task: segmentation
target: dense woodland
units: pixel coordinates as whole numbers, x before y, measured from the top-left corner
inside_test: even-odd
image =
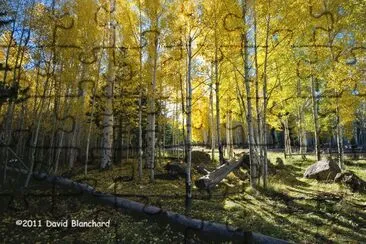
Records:
[[[322,213],[322,219],[330,210],[319,207],[319,199],[355,207],[343,218],[356,223],[343,232],[325,229],[323,233],[294,234],[295,222],[309,230],[308,221],[276,216],[272,227],[259,224],[263,220],[229,220],[230,224],[291,241],[366,241],[365,183],[366,113],[366,2],[362,0],[339,1],[285,0],[18,0],[12,1],[2,0],[0,4],[0,134],[1,190],[12,188],[23,193],[33,189],[47,191],[42,184],[32,183],[35,174],[43,173],[80,180],[96,176],[99,185],[89,183],[102,192],[164,194],[163,190],[181,194],[183,201],[159,200],[160,207],[201,219],[222,222],[233,213],[219,212],[207,217],[193,200],[207,195],[207,211],[223,204],[218,200],[208,200],[216,193],[226,192],[227,187],[246,192],[235,195],[237,203],[228,204],[234,208],[244,208],[246,218],[252,219],[251,211],[261,212],[269,206],[268,213],[281,210],[275,209],[283,203],[318,199],[317,205],[298,205],[292,214]],[[311,164],[317,162],[332,163],[335,174],[324,179],[311,175]],[[250,194],[256,203],[253,209],[247,209],[240,197]],[[173,231],[169,236],[173,242],[180,242],[183,237]],[[286,190],[296,186],[304,187],[293,195]],[[333,183],[334,178],[346,184]],[[356,228],[359,234],[350,235]],[[281,201],[276,206],[270,201]],[[161,236],[160,243],[168,241]],[[144,231],[134,230],[143,236]],[[272,218],[260,215],[266,220]]]

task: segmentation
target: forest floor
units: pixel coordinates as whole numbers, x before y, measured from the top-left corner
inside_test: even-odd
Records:
[[[323,243],[366,242],[366,194],[353,192],[345,186],[331,182],[327,183],[303,178],[304,170],[315,161],[310,156],[305,162],[298,156],[284,159],[283,154],[271,152],[268,157],[273,163],[278,156],[283,159],[286,166],[270,177],[268,189],[251,190],[248,181],[242,181],[232,174],[214,189],[210,200],[206,192],[201,192],[194,188],[194,199],[188,215],[194,218],[230,224],[243,230],[257,232],[270,236],[294,242],[309,243]],[[62,243],[131,243],[196,243],[197,240],[192,233],[175,232],[169,225],[163,226],[146,219],[138,219],[120,211],[96,203],[89,197],[81,196],[77,193],[39,182],[34,182],[26,198],[20,198],[2,195],[1,208],[7,211],[0,211],[0,239],[7,243],[26,243],[30,240],[43,242]],[[103,171],[91,170],[86,177],[82,174],[71,176],[75,180],[87,182],[99,191],[120,195],[129,199],[158,206],[166,210],[186,214],[184,197],[185,185],[183,178],[169,179],[162,168],[157,167],[156,180],[154,184],[149,183],[148,171],[144,172],[144,180],[122,181],[131,175],[132,161],[114,166],[112,170]],[[53,220],[70,219],[85,221],[111,220],[111,228],[27,228],[15,226],[15,219]],[[346,168],[366,181],[366,160],[346,160]],[[201,176],[194,171],[193,180]],[[118,176],[122,180],[114,181]],[[137,175],[136,168],[133,175]]]

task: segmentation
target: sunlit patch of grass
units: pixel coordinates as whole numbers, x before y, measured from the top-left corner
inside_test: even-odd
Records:
[[[213,191],[213,194],[224,194],[225,190],[239,188],[246,190],[242,193],[220,198],[193,200],[190,216],[207,220],[231,224],[240,227],[245,230],[250,230],[270,235],[276,237],[306,243],[320,243],[329,241],[348,240],[358,241],[366,237],[365,233],[351,234],[352,231],[366,221],[365,211],[356,208],[366,200],[365,194],[351,192],[347,187],[333,182],[321,182],[303,178],[303,173],[316,159],[312,156],[307,156],[307,161],[298,156],[286,157],[280,153],[270,153],[269,158],[273,163],[279,156],[284,162],[285,167],[279,170],[269,178],[269,187],[265,189],[261,188],[255,189],[251,188],[248,182],[244,183],[231,175]],[[153,184],[149,183],[148,172],[146,172],[142,181],[123,182],[119,183],[118,193],[155,194],[184,194],[184,179],[168,180],[158,179]],[[106,187],[112,183],[114,178],[124,173],[127,166],[124,166],[111,172],[95,172],[91,175],[105,182],[97,186],[100,191],[107,191]],[[163,208],[183,213],[185,212],[183,199],[163,199],[159,202]],[[366,176],[362,167],[366,162],[362,160],[346,167],[351,170],[361,177]],[[207,193],[194,190],[195,194],[203,196]],[[194,175],[195,179],[200,175]]]
[[[261,187],[255,189],[251,188],[248,181],[241,181],[235,175],[231,175],[214,189],[210,199],[207,192],[193,189],[194,197],[191,209],[187,214],[185,207],[185,187],[184,178],[168,179],[157,177],[154,183],[150,183],[148,170],[144,170],[143,178],[139,180],[137,172],[137,162],[133,161],[116,166],[111,170],[101,171],[92,169],[87,176],[81,174],[74,176],[75,180],[87,182],[99,191],[121,195],[132,200],[143,202],[139,195],[149,196],[149,204],[160,206],[165,210],[174,211],[195,218],[229,224],[245,230],[258,232],[275,237],[303,243],[348,242],[366,241],[366,194],[353,192],[348,188],[340,184],[332,182],[320,182],[302,177],[305,169],[315,161],[314,157],[308,156],[305,162],[300,156],[286,157],[281,153],[269,153],[269,157],[272,163],[279,157],[284,161],[285,167],[278,169],[276,174],[269,177],[269,185],[266,190]],[[173,231],[170,227],[160,226],[147,220],[136,220],[126,215],[116,214],[113,218],[119,225],[116,234],[105,232],[106,240],[112,238],[121,238],[122,242],[133,243],[176,243],[181,242],[184,234]],[[366,159],[347,163],[345,167],[366,181]],[[83,218],[94,208],[91,204],[80,203],[76,205],[81,209],[75,216]],[[118,180],[114,182],[118,177],[131,176],[131,164],[134,164],[134,178],[130,181]],[[98,234],[87,231],[80,234],[86,240],[93,240]],[[57,205],[62,210],[75,205],[78,201],[68,201]],[[166,173],[159,165],[156,170],[157,175]],[[76,235],[72,235],[67,238],[73,241],[77,240]],[[192,178],[197,179],[201,175],[194,173]],[[56,239],[62,239],[62,234],[58,233]],[[231,194],[236,191],[240,193]]]

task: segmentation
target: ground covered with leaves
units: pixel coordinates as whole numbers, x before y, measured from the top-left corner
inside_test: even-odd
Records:
[[[213,191],[211,197],[205,192],[194,189],[194,199],[189,212],[185,207],[183,178],[171,179],[163,169],[164,161],[156,170],[157,174],[155,184],[150,184],[147,170],[143,179],[139,181],[133,161],[114,166],[113,170],[101,171],[92,169],[86,177],[82,174],[70,175],[74,180],[85,182],[93,186],[99,191],[115,194],[136,201],[159,206],[164,209],[188,215],[195,218],[229,224],[248,231],[252,231],[295,242],[310,243],[334,242],[339,243],[349,242],[354,243],[366,241],[366,194],[352,191],[344,185],[332,182],[320,182],[303,178],[303,171],[315,161],[309,155],[305,161],[299,156],[284,159],[283,154],[270,153],[270,162],[276,162],[276,157],[281,157],[285,165],[277,170],[276,174],[270,176],[269,189],[252,190],[247,180],[241,180],[232,173]],[[0,217],[1,239],[8,243],[25,243],[31,240],[35,242],[70,243],[87,243],[94,241],[101,243],[191,243],[204,242],[191,233],[178,232],[169,225],[161,225],[147,218],[132,217],[123,211],[101,205],[93,197],[82,195],[80,193],[34,180],[33,185],[26,193],[15,195],[3,191],[2,196]],[[14,225],[17,219],[53,220],[70,219],[103,221],[111,220],[111,228],[25,228]],[[366,180],[366,160],[346,160],[346,168],[362,179]],[[193,179],[202,176],[194,171]]]

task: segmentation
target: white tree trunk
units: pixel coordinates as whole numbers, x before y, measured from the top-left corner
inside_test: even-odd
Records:
[[[103,123],[102,121],[103,128],[102,151],[102,159],[100,167],[104,169],[112,165],[113,152],[113,125],[114,121],[113,110],[113,90],[115,78],[114,55],[114,48],[112,49],[110,48],[107,52],[108,60],[107,75],[107,79],[104,94],[105,99],[103,115]],[[108,46],[114,47],[115,43],[115,32],[114,28],[112,24],[112,16],[110,16],[108,30],[107,29],[108,37]],[[114,9],[116,7],[111,5],[116,3],[112,0],[110,4],[110,9]]]
[[[337,143],[338,159],[339,167],[342,169],[344,169],[343,160],[343,136],[341,123],[340,119],[339,106],[339,99],[337,95],[336,103],[337,101],[336,109],[336,113],[337,133]]]
[[[233,158],[233,150],[232,125],[231,115],[231,111],[227,111],[226,114],[226,150],[228,158],[231,159]]]
[[[105,94],[106,98],[105,99],[103,119],[103,128],[102,151],[102,157],[101,168],[104,169],[111,166],[112,162],[113,136],[113,124],[114,120],[113,111],[113,85],[115,76],[114,71],[110,70],[108,76],[107,80],[107,84],[105,88]],[[108,67],[112,69],[112,67]],[[108,65],[111,66],[113,65]]]
[[[321,159],[320,152],[319,131],[320,126],[319,125],[319,121],[318,116],[319,118],[318,111],[318,105],[319,107],[318,100],[316,94],[316,84],[315,79],[312,75],[311,80],[311,85],[312,103],[313,107],[312,107],[314,126],[314,132],[315,148],[315,152],[316,160],[320,161],[319,160]]]
[[[251,92],[250,84],[249,69],[250,69],[249,62],[249,52],[247,36],[249,31],[248,27],[246,31],[242,36],[244,45],[243,49],[244,67],[244,83],[246,91],[247,115],[246,117],[248,130],[248,137],[250,165],[250,182],[252,187],[255,188],[256,186],[256,181],[258,177],[258,160],[255,160],[256,157],[254,147],[254,133],[252,121],[252,115]],[[243,18],[243,22],[245,27],[246,27],[247,7],[247,1],[243,0],[242,6]]]
[[[187,55],[188,57],[187,77],[186,94],[187,94],[186,99],[186,112],[187,116],[186,123],[187,128],[186,141],[186,198],[191,199],[192,197],[192,191],[191,168],[191,156],[192,148],[191,144],[192,138],[192,123],[191,125],[192,117],[192,87],[191,76],[192,48],[192,39],[193,38],[189,37],[188,42],[188,47],[187,45],[188,51]]]
[[[268,171],[267,156],[267,139],[266,120],[267,98],[267,80],[268,52],[269,38],[270,32],[269,34],[270,28],[270,16],[269,13],[266,19],[266,25],[265,54],[264,66],[263,77],[263,111],[262,116],[263,116],[261,121],[262,123],[261,135],[262,139],[261,138],[262,146],[261,144],[263,156],[262,160],[263,170],[263,187],[266,188],[267,186]],[[269,5],[267,11],[269,11],[270,7]]]
[[[139,107],[138,124],[138,131],[139,129],[138,138],[138,171],[139,179],[142,180],[143,170],[143,145],[142,140],[143,140],[142,119],[142,108],[143,90],[142,69],[143,62],[142,59],[142,49],[143,43],[142,38],[142,16],[141,5],[141,1],[139,1],[139,46],[140,44],[139,53],[139,99],[138,103]]]
[[[212,162],[214,162],[215,144],[215,133],[214,111],[213,93],[213,81],[210,85],[210,128],[211,136],[210,134],[211,142],[211,158]]]
[[[29,184],[31,177],[32,176],[35,164],[35,160],[36,146],[38,141],[38,137],[41,123],[43,118],[43,110],[45,102],[45,99],[41,99],[40,109],[38,115],[38,117],[34,134],[32,135],[31,140],[30,161],[30,168],[26,178],[25,187],[27,188]],[[44,85],[44,90],[43,95],[44,97],[47,93],[47,91],[49,80],[49,78],[47,78]]]
[[[288,123],[288,119],[287,117],[283,119],[284,133],[284,137],[285,153],[285,157],[288,156],[290,156],[292,154],[291,141],[289,128]]]
[[[148,113],[147,120],[147,133],[146,131],[147,139],[147,146],[146,155],[147,165],[150,171],[150,181],[153,182],[155,178],[154,174],[155,162],[155,151],[156,137],[155,133],[156,121],[156,110],[155,106],[156,98],[156,87],[157,69],[158,47],[158,40],[157,33],[154,33],[155,36],[153,42],[154,48],[153,52],[150,57],[150,61],[152,61],[152,75],[148,97],[147,106]]]

